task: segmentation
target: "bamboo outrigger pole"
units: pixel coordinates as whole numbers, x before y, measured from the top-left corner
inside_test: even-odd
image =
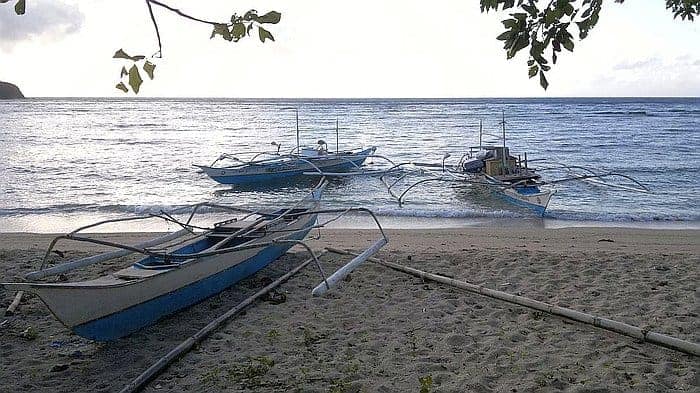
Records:
[[[523,306],[563,317],[602,328],[635,338],[639,340],[667,347],[674,350],[700,357],[700,344],[683,340],[670,336],[645,330],[638,327],[609,319],[599,317],[571,309],[552,305],[547,303],[524,297],[510,294],[481,286],[426,272],[405,266],[380,260],[376,258],[367,258],[371,261],[390,268],[422,278],[452,286],[489,297]],[[348,251],[331,248],[325,248],[330,252],[346,255],[358,255]]]
[[[159,374],[169,365],[179,357],[190,350],[196,344],[201,341],[229,319],[240,312],[256,300],[281,284],[297,273],[309,264],[325,253],[325,250],[314,258],[313,256],[262,289],[246,299],[210,323],[169,352],[122,389],[119,393],[130,393],[138,391],[145,386],[148,382]]]

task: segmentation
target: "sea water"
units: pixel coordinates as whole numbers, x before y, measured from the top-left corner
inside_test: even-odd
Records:
[[[479,122],[484,129],[484,143],[501,144],[502,120],[505,116],[506,140],[512,155],[527,156],[531,167],[550,167],[557,163],[631,175],[650,189],[650,193],[631,192],[579,182],[559,182],[543,222],[556,222],[560,225],[622,225],[700,228],[700,98],[423,99],[315,99],[293,100],[243,99],[119,99],[90,98],[70,99],[35,99],[0,101],[0,231],[60,232],[97,219],[167,211],[197,202],[241,205],[250,208],[287,206],[305,195],[317,179],[262,186],[233,187],[215,183],[191,164],[209,164],[223,153],[234,153],[244,159],[253,152],[277,150],[270,142],[281,144],[282,153],[296,147],[296,111],[299,117],[299,134],[302,145],[314,145],[322,139],[335,151],[337,120],[339,149],[378,146],[377,153],[397,163],[406,161],[440,163],[446,152],[451,154],[446,163],[455,163],[468,148],[479,144]],[[456,226],[501,219],[529,224],[538,222],[530,211],[513,206],[474,186],[436,182],[414,187],[400,207],[376,177],[356,177],[333,180],[324,193],[325,207],[365,206],[375,211],[385,221],[399,225]],[[543,171],[544,180],[564,179],[567,173]],[[118,230],[149,230],[140,223],[129,223]],[[369,167],[382,168],[390,164],[376,157]],[[408,177],[394,190],[401,191],[411,183]]]

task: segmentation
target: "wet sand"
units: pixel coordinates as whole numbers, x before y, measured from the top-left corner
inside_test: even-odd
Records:
[[[311,297],[310,290],[321,281],[318,271],[311,265],[277,289],[287,300],[281,303],[260,300],[220,329],[149,384],[146,391],[183,391],[418,392],[422,386],[437,392],[526,392],[535,391],[622,392],[695,391],[700,384],[700,358],[565,319],[416,278],[367,261],[338,288],[320,298]],[[533,229],[463,228],[389,231],[390,243],[377,255],[382,259],[632,324],[700,344],[700,231],[599,228]],[[295,249],[278,262],[231,289],[126,338],[110,343],[95,343],[70,334],[35,296],[25,298],[15,315],[0,319],[0,391],[117,391],[172,348],[265,284],[307,258],[302,249]],[[0,234],[0,281],[13,281],[37,267],[51,236],[31,234]],[[327,230],[322,239],[309,242],[318,250],[324,245],[357,250],[369,246],[378,234],[365,230]],[[67,260],[94,252],[99,247],[70,243],[59,247]],[[322,258],[325,271],[332,271],[348,259],[330,253]],[[99,235],[132,243],[152,234]],[[4,311],[15,294],[0,288],[0,305]]]

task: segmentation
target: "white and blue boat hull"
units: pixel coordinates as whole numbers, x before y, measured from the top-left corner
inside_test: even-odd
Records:
[[[550,200],[556,191],[552,190],[540,190],[539,187],[531,186],[522,187],[504,188],[497,191],[496,194],[506,201],[514,205],[530,209],[540,216],[544,216],[546,210]]]
[[[267,247],[254,256],[228,269],[178,289],[174,291],[101,318],[72,327],[73,332],[82,337],[98,341],[111,341],[125,336],[139,330],[156,322],[160,319],[204,300],[228,288],[261,270],[282,256],[291,246]],[[303,236],[298,236],[299,240],[307,234]]]
[[[245,185],[288,180],[300,176],[305,172],[311,172],[319,170],[325,172],[343,172],[355,170],[362,165],[367,158],[375,152],[376,148],[372,147],[355,153],[343,154],[339,156],[332,155],[316,157],[301,157],[301,159],[287,159],[254,165],[245,165],[233,167],[217,167],[199,166],[205,174],[218,183],[230,185]]]

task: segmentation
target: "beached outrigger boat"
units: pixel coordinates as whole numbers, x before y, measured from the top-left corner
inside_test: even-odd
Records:
[[[479,146],[473,146],[462,156],[456,165],[448,165],[444,161],[452,155],[444,154],[442,164],[418,163],[400,163],[385,172],[381,178],[389,193],[402,205],[406,196],[411,189],[427,182],[450,182],[486,188],[505,201],[518,206],[528,208],[543,217],[552,197],[556,192],[553,185],[565,182],[579,180],[602,186],[638,192],[650,192],[647,188],[636,180],[626,175],[612,172],[602,172],[580,166],[570,166],[555,162],[555,166],[536,169],[529,167],[527,153],[522,156],[512,156],[506,144],[505,119],[502,120],[502,146],[484,145],[482,141],[483,133],[482,124],[479,125]],[[570,177],[549,181],[543,180],[540,172],[564,169]],[[394,191],[410,174],[419,174],[425,178],[414,182],[399,192]],[[629,181],[631,185],[623,185],[601,181],[607,177],[619,177]],[[546,161],[539,158],[538,162]]]
[[[251,159],[241,159],[239,154],[223,154],[210,165],[193,164],[211,178],[219,183],[234,185],[262,183],[286,180],[303,175],[305,172],[326,173],[342,173],[358,171],[368,157],[373,156],[376,151],[377,147],[361,148],[343,151],[339,150],[338,132],[340,131],[336,120],[336,152],[329,151],[327,143],[320,139],[315,147],[301,147],[299,140],[299,124],[297,111],[296,122],[296,146],[288,154],[280,154],[281,145],[273,141],[271,145],[277,147],[276,152],[262,152],[254,153]],[[231,160],[232,164],[221,164]]]
[[[195,205],[186,221],[178,221],[169,213],[104,221],[83,227],[54,239],[48,249],[40,270],[27,274],[26,278],[33,281],[133,253],[143,254],[143,258],[123,269],[89,280],[69,282],[35,282],[2,284],[7,288],[34,293],[45,303],[57,319],[79,336],[100,341],[109,341],[125,336],[155,322],[165,316],[201,301],[227,288],[264,268],[297,244],[303,245],[312,255],[323,277],[323,282],[313,291],[316,295],[329,289],[353,268],[379,250],[387,241],[377,219],[369,210],[360,208],[319,210],[318,206],[323,186],[321,185],[294,207],[267,212],[250,210],[221,205],[203,204]],[[349,211],[359,211],[371,214],[383,236],[364,253],[363,258],[351,261],[343,270],[327,278],[313,251],[301,241],[314,228],[319,228]],[[92,238],[78,233],[103,224],[118,221],[146,219],[155,217],[181,225],[183,230],[137,245],[127,245]],[[93,243],[117,248],[118,250],[46,268],[46,261],[57,241],[63,239]],[[208,228],[196,226],[191,223],[194,216],[203,205],[244,215],[219,222]],[[324,223],[316,223],[319,213],[339,213]]]

